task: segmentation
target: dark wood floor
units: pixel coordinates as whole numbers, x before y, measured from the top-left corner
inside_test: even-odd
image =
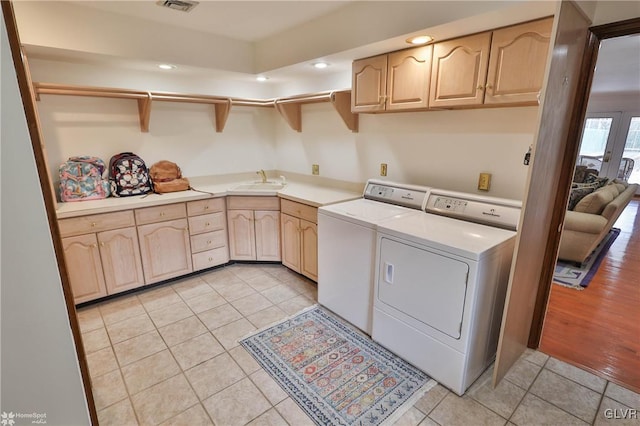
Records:
[[[621,233],[612,245],[592,281],[585,290],[579,291],[557,285],[552,287],[540,348],[543,352],[582,368],[637,392],[640,391],[640,199],[634,197],[614,226],[621,229]]]

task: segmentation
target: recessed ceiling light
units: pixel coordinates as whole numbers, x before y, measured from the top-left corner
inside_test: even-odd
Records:
[[[258,76],[257,75],[256,80],[260,82],[264,82],[268,80],[269,78],[265,76]]]
[[[312,63],[312,66],[318,69],[323,69],[327,68],[330,64],[326,62],[320,61],[318,62]]]
[[[171,70],[176,68],[176,66],[171,64],[160,64],[157,66],[161,69],[166,70]]]
[[[418,35],[420,36],[415,36],[407,39],[406,41],[408,44],[419,45],[426,44],[434,40],[434,38],[428,35]]]

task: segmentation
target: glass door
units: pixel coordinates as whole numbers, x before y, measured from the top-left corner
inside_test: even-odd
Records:
[[[587,114],[583,131],[579,154],[577,160],[576,165],[586,167],[585,176],[590,173],[611,178],[615,178],[616,174],[609,170],[612,162],[612,157],[622,115],[622,112],[613,112],[609,113],[593,113]]]

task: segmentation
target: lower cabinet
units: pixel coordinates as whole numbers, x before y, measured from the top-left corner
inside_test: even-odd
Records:
[[[229,238],[229,257],[233,260],[281,261],[280,239],[280,222],[279,201],[278,197],[251,197],[231,196],[229,200],[227,213]]]
[[[102,268],[102,264],[98,247],[96,234],[87,234],[73,237],[63,238],[62,241],[69,279],[75,303],[78,304],[101,297],[106,296],[107,292]]]
[[[318,279],[317,254],[317,208],[303,204],[282,199],[281,228],[282,252],[282,263],[289,268],[315,281]]]
[[[143,267],[146,285],[189,273],[193,271],[189,239],[189,232],[186,218],[143,225],[138,227],[138,233]]]
[[[145,285],[144,281],[138,239],[132,210],[119,212],[85,216],[60,220],[59,225],[70,284],[76,305],[77,304]]]
[[[109,295],[139,287],[144,285],[144,279],[137,233],[135,227],[114,230],[102,232],[97,234],[99,248],[107,291]]]

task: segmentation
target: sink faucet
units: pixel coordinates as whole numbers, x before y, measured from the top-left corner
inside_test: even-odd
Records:
[[[266,183],[267,181],[266,173],[262,169],[258,171],[257,170],[256,174],[260,175],[262,180],[262,183]]]

